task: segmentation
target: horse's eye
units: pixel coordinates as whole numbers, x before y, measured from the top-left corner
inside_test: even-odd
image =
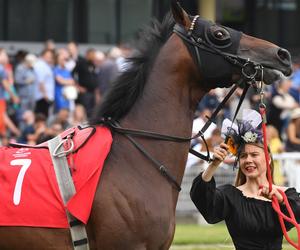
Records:
[[[206,32],[206,36],[209,43],[216,47],[225,47],[230,46],[231,42],[231,37],[229,31],[223,27],[218,25],[211,25],[207,30]]]
[[[223,28],[220,29],[212,30],[213,36],[217,39],[221,40],[224,39],[228,39],[230,36],[227,30]]]
[[[220,31],[216,31],[218,32],[214,32],[216,33],[214,34],[216,38],[221,39],[222,38],[224,34]]]

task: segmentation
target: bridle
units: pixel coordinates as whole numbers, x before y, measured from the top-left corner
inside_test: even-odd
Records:
[[[182,26],[176,23],[173,30],[188,46],[192,46],[195,52],[195,56],[197,65],[201,67],[200,49],[224,58],[227,62],[234,66],[240,67],[242,73],[243,81],[249,82],[253,82],[253,81],[257,75],[258,71],[262,69],[262,65],[241,57],[223,51],[214,46],[201,37],[197,37],[194,33],[196,22],[200,18],[197,14],[193,19],[190,27],[188,31]],[[227,48],[224,45],[223,48]],[[241,33],[240,31],[236,33]]]
[[[232,54],[230,53],[224,52],[210,44],[200,37],[197,37],[194,33],[196,22],[200,16],[195,16],[192,21],[190,28],[186,32],[185,28],[177,24],[174,27],[174,31],[188,46],[192,46],[195,52],[196,64],[201,68],[200,51],[203,50],[222,57],[229,63],[240,68],[241,69],[242,77],[231,89],[216,109],[200,131],[194,137],[182,137],[163,134],[148,131],[124,128],[116,121],[108,117],[103,117],[101,123],[106,126],[109,127],[112,131],[123,135],[143,154],[164,177],[180,192],[181,188],[176,179],[163,164],[151,156],[140,143],[139,143],[132,137],[139,137],[156,140],[177,142],[178,143],[190,142],[192,140],[200,137],[204,143],[207,152],[206,156],[190,148],[189,152],[203,160],[209,162],[212,160],[210,154],[207,143],[204,137],[204,133],[210,125],[215,119],[220,110],[222,109],[227,101],[237,88],[246,83],[232,122],[235,120],[242,103],[250,86],[255,83],[255,78],[260,70],[263,76],[263,67],[259,64]]]

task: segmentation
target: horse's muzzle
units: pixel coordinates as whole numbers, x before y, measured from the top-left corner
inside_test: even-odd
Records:
[[[286,66],[291,66],[292,62],[291,61],[291,57],[290,53],[286,49],[280,48],[279,48],[277,52],[277,57],[282,64]]]

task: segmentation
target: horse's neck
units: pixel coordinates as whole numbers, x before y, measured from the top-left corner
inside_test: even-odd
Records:
[[[199,101],[205,93],[199,89],[199,85],[193,78],[194,70],[195,66],[186,48],[182,43],[180,39],[176,37],[171,37],[174,41],[168,46],[165,45],[161,50],[156,60],[150,73],[142,96],[133,108],[125,120],[130,121],[134,121],[134,126],[141,125],[145,128],[153,130],[157,128],[157,132],[166,133],[171,133],[175,135],[190,136],[192,124],[195,108]]]
[[[133,128],[146,130],[176,136],[187,137],[191,136],[193,118],[196,104],[204,94],[192,81],[192,74],[191,70],[194,66],[192,61],[184,45],[174,43],[174,47],[170,46],[166,46],[162,48],[151,71],[142,96],[125,119],[123,123]],[[167,166],[171,173],[176,177],[178,182],[181,182],[188,153],[189,143],[172,143],[147,140],[150,145],[153,156]],[[188,55],[183,57],[181,55]]]

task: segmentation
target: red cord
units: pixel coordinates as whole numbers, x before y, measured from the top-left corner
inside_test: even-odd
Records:
[[[300,224],[298,224],[295,217],[287,198],[285,193],[282,190],[278,189],[283,198],[284,203],[287,209],[289,216],[285,215],[281,210],[279,202],[275,194],[272,198],[272,206],[278,215],[280,224],[285,238],[293,247],[299,250],[300,250]],[[259,108],[262,118],[263,122],[262,123],[262,127],[265,156],[267,168],[267,174],[269,185],[269,192],[270,190],[271,192],[273,183],[272,182],[272,178],[270,164],[270,158],[268,150],[267,142],[266,129],[266,110],[264,106],[262,106]],[[298,244],[292,241],[289,236],[287,232],[284,220],[294,225],[297,231],[298,240]]]

